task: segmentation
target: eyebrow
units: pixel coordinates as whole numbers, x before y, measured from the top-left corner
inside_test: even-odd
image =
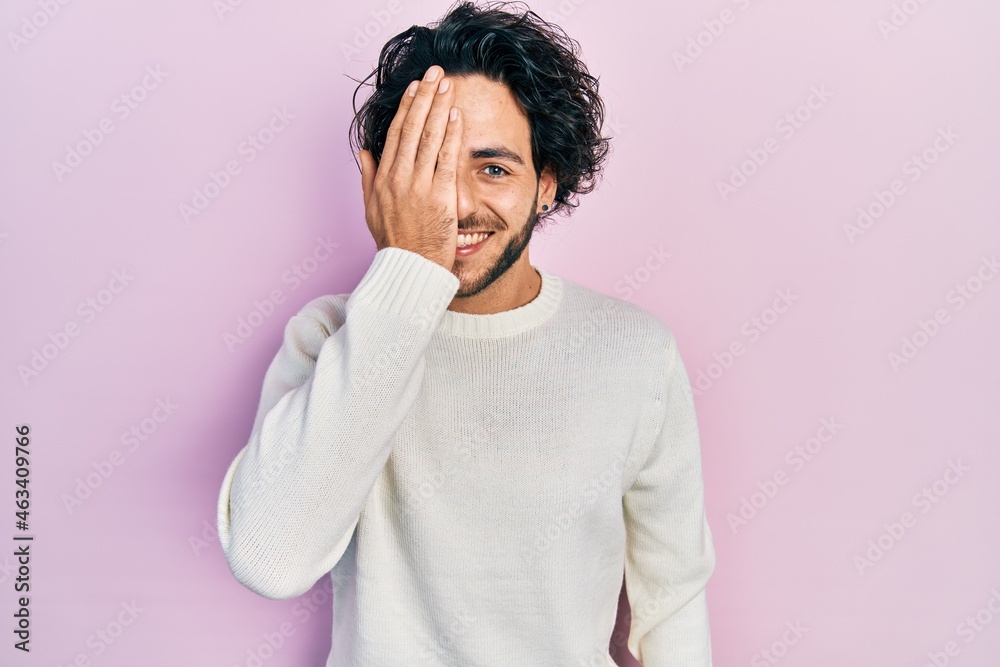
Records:
[[[470,156],[473,160],[498,158],[502,159],[506,159],[525,167],[525,163],[519,154],[512,150],[503,146],[490,146],[488,147],[483,147],[470,150]]]

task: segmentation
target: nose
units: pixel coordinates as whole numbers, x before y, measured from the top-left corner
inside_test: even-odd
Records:
[[[468,173],[468,168],[459,160],[456,179],[457,203],[457,215],[459,220],[465,219],[475,214],[478,209],[478,203],[476,199],[473,185],[470,181],[471,177]]]

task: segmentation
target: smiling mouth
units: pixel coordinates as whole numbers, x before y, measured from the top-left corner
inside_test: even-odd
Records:
[[[495,232],[483,232],[467,233],[459,232],[457,239],[457,248],[464,248],[474,246],[481,243],[491,236]]]

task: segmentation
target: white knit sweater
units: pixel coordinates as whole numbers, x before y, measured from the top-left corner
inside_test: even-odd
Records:
[[[330,667],[402,667],[432,665],[471,667],[585,667],[613,664],[608,651],[624,572],[632,613],[628,648],[645,667],[711,667],[711,650],[705,587],[716,565],[714,547],[704,508],[699,436],[688,377],[671,330],[647,310],[543,271],[540,295],[523,306],[497,314],[477,315],[446,310],[460,284],[452,272],[414,252],[391,247],[379,251],[354,293],[316,297],[287,323],[281,348],[265,374],[259,407],[248,444],[238,453],[225,475],[218,502],[218,533],[229,566],[239,582],[268,599],[301,596],[331,569],[336,586]]]

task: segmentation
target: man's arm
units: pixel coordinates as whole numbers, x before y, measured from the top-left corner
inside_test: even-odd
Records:
[[[688,376],[679,354],[674,336],[670,333],[666,350],[665,373],[658,400],[663,416],[659,432],[634,481],[622,498],[627,531],[625,580],[631,611],[631,621],[628,648],[644,667],[711,667],[711,648],[705,587],[714,570],[715,556],[713,541],[705,513],[699,435]]]
[[[331,332],[307,307],[290,319],[285,329],[283,343],[265,374],[260,404],[248,444],[239,452],[226,472],[218,500],[218,535],[230,569],[242,584],[266,598],[283,599],[301,595],[340,560],[351,538],[365,502],[389,456],[391,440],[415,400],[424,373],[424,350],[460,284],[449,270],[409,250],[389,246],[377,252],[371,266],[347,302],[345,320]]]

